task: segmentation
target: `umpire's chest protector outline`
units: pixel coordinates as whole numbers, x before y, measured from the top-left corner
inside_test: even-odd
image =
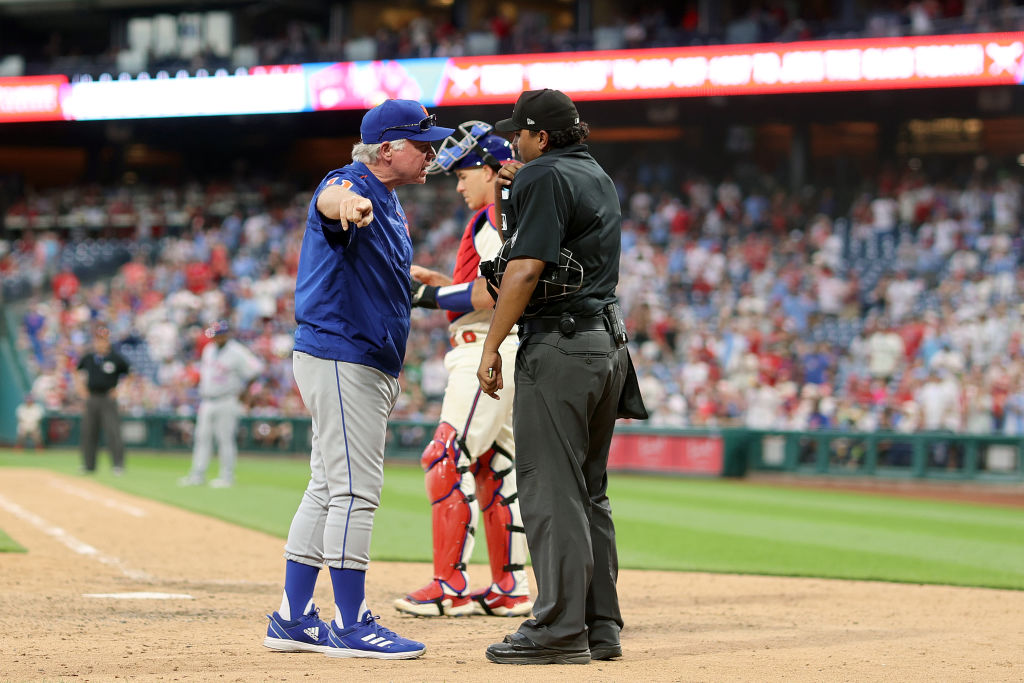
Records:
[[[513,182],[510,199],[502,208],[508,207],[511,231],[508,258],[524,256],[542,260],[553,268],[564,266],[566,279],[558,278],[550,292],[564,291],[564,296],[548,296],[530,303],[525,315],[556,315],[564,311],[595,316],[608,304],[614,301],[621,244],[621,213],[616,190],[611,180],[589,153],[585,145],[572,145],[550,151],[522,167]],[[573,260],[563,262],[564,248],[570,251]],[[570,280],[580,286],[564,287]]]
[[[402,366],[409,331],[411,303],[408,283],[413,251],[406,217],[396,193],[388,190],[363,164],[355,162],[328,174],[318,187],[309,205],[296,282],[296,350],[321,358],[363,364],[397,378]],[[320,191],[340,178],[351,182],[353,191],[372,200],[375,219],[366,227],[341,230],[338,222],[325,219],[315,207]]]

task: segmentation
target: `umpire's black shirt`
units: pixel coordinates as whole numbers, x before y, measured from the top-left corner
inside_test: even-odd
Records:
[[[621,245],[621,213],[615,186],[607,174],[590,154],[586,145],[579,144],[561,148],[551,149],[520,168],[514,179],[510,196],[503,206],[512,244],[508,258],[527,257],[558,264],[560,247],[568,248],[583,267],[582,287],[564,299],[527,307],[524,317],[557,316],[564,312],[585,316],[599,315],[604,306],[615,301]]]
[[[87,371],[87,388],[90,394],[96,394],[105,395],[115,388],[121,376],[129,372],[130,367],[126,359],[118,353],[112,349],[105,354],[90,353],[82,357],[78,364],[77,369]]]

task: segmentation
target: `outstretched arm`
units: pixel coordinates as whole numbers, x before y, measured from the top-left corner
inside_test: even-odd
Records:
[[[320,192],[316,204],[318,211],[326,218],[333,221],[339,221],[341,230],[347,231],[351,225],[358,227],[365,227],[373,221],[373,209],[370,200],[357,194],[346,188],[338,185],[331,185]]]
[[[494,305],[494,300],[488,291],[485,278],[479,277],[470,282],[454,285],[436,286],[417,280],[414,275],[410,283],[412,306],[434,309],[440,309],[463,313],[475,310],[491,309]]]
[[[439,287],[452,284],[452,278],[449,276],[437,271],[413,264],[411,267],[410,272],[412,278],[427,285]]]

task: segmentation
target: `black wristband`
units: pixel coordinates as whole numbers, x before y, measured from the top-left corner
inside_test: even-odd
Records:
[[[432,309],[439,308],[437,301],[438,286],[430,286],[412,278],[410,282],[411,302],[413,307],[420,307]]]
[[[485,279],[485,285],[488,292],[490,295],[496,304],[499,292],[489,279]]]

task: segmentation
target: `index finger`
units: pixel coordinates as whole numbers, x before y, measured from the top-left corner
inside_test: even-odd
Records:
[[[374,219],[372,204],[367,200],[365,203],[356,208],[360,216],[358,223],[357,222],[358,227],[364,227],[370,224]]]
[[[370,223],[373,218],[372,211],[369,207],[355,206],[351,206],[344,217],[349,222],[359,227],[364,227]]]

